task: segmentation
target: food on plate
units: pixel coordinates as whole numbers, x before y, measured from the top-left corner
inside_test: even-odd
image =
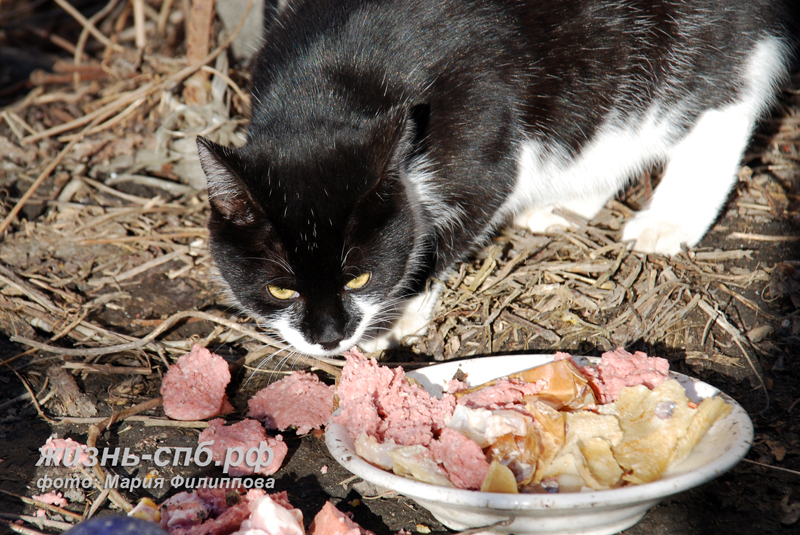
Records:
[[[211,451],[211,459],[221,463],[230,461],[228,465],[229,469],[227,473],[232,476],[239,476],[257,474],[267,476],[276,472],[280,467],[288,451],[288,446],[284,443],[281,434],[274,437],[268,437],[264,428],[260,422],[252,419],[248,419],[226,426],[224,419],[214,419],[209,422],[209,427],[201,432],[198,439],[199,444],[211,442],[206,448]],[[272,460],[268,463],[268,452],[262,448],[262,444],[272,450]],[[261,447],[261,455],[256,454]]]
[[[349,353],[339,386],[340,411],[332,420],[345,426],[353,438],[356,453],[370,463],[403,476],[438,485],[491,492],[524,493],[599,490],[654,481],[673,466],[685,459],[716,420],[729,414],[732,408],[718,395],[694,405],[679,382],[669,377],[667,360],[637,352],[632,354],[621,348],[604,354],[596,367],[578,366],[567,353],[557,353],[553,362],[473,387],[460,381],[451,381],[441,399],[431,396],[412,381],[407,380],[401,368],[387,369],[355,352]]]
[[[225,390],[231,379],[228,363],[221,357],[196,343],[189,354],[181,356],[176,363],[169,368],[162,381],[160,392],[163,398],[163,405],[166,415],[177,420],[194,420],[211,418],[232,412],[234,407],[229,403]]]
[[[283,431],[290,427],[296,427],[298,435],[307,433],[312,429],[319,429],[329,421],[334,399],[334,388],[320,381],[316,375],[300,371],[296,371],[286,377],[273,383],[257,392],[248,402],[250,417],[263,421],[267,428]]]
[[[580,370],[589,377],[589,381],[597,396],[600,403],[609,403],[615,401],[619,396],[623,388],[642,385],[652,389],[669,379],[669,364],[667,360],[659,357],[648,357],[644,352],[638,351],[632,354],[620,348],[616,350],[604,353],[600,363],[595,367],[585,367]]]
[[[455,407],[455,398],[447,393],[440,399],[431,396],[417,385],[408,382],[402,369],[379,366],[374,359],[367,359],[354,349],[345,354],[347,363],[342,372],[337,391],[341,412],[333,418],[334,422],[344,425],[355,439],[362,431],[382,443],[392,439],[398,445],[410,445],[421,444],[427,446],[445,427]]]

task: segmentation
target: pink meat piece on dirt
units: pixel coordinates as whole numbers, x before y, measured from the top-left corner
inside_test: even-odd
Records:
[[[179,358],[177,362],[170,367],[163,379],[160,391],[163,398],[164,411],[169,417],[178,420],[194,420],[211,418],[232,412],[233,408],[229,402],[225,390],[231,378],[228,364],[223,358],[196,344],[190,353]]]
[[[169,531],[169,535],[228,535],[239,530],[243,522],[249,519],[259,500],[267,495],[263,490],[252,489],[243,495],[236,489],[213,488],[201,488],[192,493],[188,492],[181,493],[166,501],[161,505],[162,517],[161,526]],[[270,495],[275,502],[288,509],[292,509],[285,492]],[[177,520],[178,516],[191,518],[192,509],[196,512],[197,518],[203,516],[201,520],[193,522],[181,522]],[[168,526],[172,518],[172,527]]]
[[[68,505],[68,501],[64,498],[61,492],[51,492],[53,491],[40,495],[36,495],[32,496],[32,500],[33,499],[46,504],[53,505],[61,507],[65,507]]]
[[[490,410],[511,409],[516,405],[523,403],[523,397],[527,395],[533,395],[538,393],[547,386],[546,381],[539,381],[531,383],[518,379],[500,379],[493,385],[465,395],[458,400],[458,404],[474,409],[481,408]]]
[[[621,348],[603,354],[600,363],[595,367],[581,367],[580,371],[589,378],[589,382],[601,404],[614,402],[619,398],[622,388],[631,386],[644,385],[652,389],[669,379],[669,364],[667,360],[659,357],[648,357],[644,352],[638,351],[632,354]]]
[[[452,483],[458,488],[475,490],[479,489],[489,470],[489,466],[484,453],[478,444],[464,435],[447,427],[440,435],[439,440],[432,442],[429,446],[435,460],[443,465]]]
[[[366,530],[353,521],[350,515],[340,511],[330,502],[326,502],[321,510],[315,517],[310,527],[309,535],[375,535],[372,531]]]
[[[233,535],[304,535],[303,522],[303,513],[298,509],[284,506],[283,500],[288,504],[288,500],[273,499],[276,495],[268,495],[259,499],[251,505],[251,515],[241,523],[239,530]]]
[[[342,412],[334,417],[334,421],[346,427],[354,440],[362,431],[382,442],[391,439],[400,445],[429,444],[446,426],[455,409],[455,398],[449,394],[444,394],[441,400],[433,397],[421,388],[406,381],[404,372],[400,367],[392,369],[378,365],[374,359],[367,359],[358,353],[352,351],[345,354],[347,359],[337,391]]]
[[[207,447],[212,453],[212,460],[224,463],[227,451],[231,448],[240,448],[243,453],[238,463],[231,465],[228,474],[232,476],[239,476],[257,474],[268,476],[276,472],[280,467],[288,451],[288,446],[284,443],[281,435],[277,435],[275,438],[267,436],[264,427],[256,420],[248,419],[226,426],[224,419],[214,419],[209,422],[209,427],[199,434],[198,442],[201,443],[213,441],[213,444]],[[268,466],[256,467],[248,466],[244,458],[250,448],[258,448],[263,441],[273,452],[273,460]],[[267,453],[263,453],[261,461],[267,461]],[[232,460],[237,460],[236,454],[232,453]]]
[[[270,385],[256,393],[248,402],[250,417],[262,420],[268,429],[278,429],[282,431],[291,426],[297,427],[297,434],[306,434],[312,429],[318,429],[328,422],[333,406],[334,388],[320,381],[316,375],[296,370],[290,375]]]
[[[78,468],[79,465],[88,466],[92,459],[87,451],[87,446],[69,438],[65,439],[57,438],[52,435],[40,449],[42,457],[49,456],[56,465],[68,465],[72,468]]]

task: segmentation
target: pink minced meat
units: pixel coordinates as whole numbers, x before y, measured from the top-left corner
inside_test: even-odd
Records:
[[[478,444],[464,435],[447,427],[441,434],[438,441],[431,442],[430,447],[435,460],[443,465],[452,483],[458,488],[475,490],[479,489],[489,470],[489,466],[484,453]]]
[[[195,420],[215,417],[234,411],[225,394],[225,389],[231,378],[228,364],[223,358],[196,344],[190,353],[179,358],[177,362],[170,367],[163,379],[160,392],[163,397],[164,412],[171,418],[178,420]]]
[[[239,463],[230,467],[228,474],[232,476],[239,476],[257,474],[268,476],[276,472],[280,467],[288,451],[288,446],[284,443],[281,435],[277,435],[275,438],[267,436],[264,427],[256,420],[248,419],[226,426],[224,419],[214,419],[209,422],[209,427],[199,434],[198,443],[213,441],[212,445],[207,447],[212,451],[212,457],[214,461],[224,462],[228,448],[240,448],[245,454],[252,448],[258,448],[261,442],[265,442],[268,447],[272,449],[273,458],[269,466],[261,467],[256,471],[244,461],[243,457]],[[267,454],[262,455],[262,460],[266,460]]]
[[[391,439],[398,445],[427,445],[444,429],[455,408],[455,398],[449,394],[444,394],[441,400],[433,397],[420,387],[407,383],[403,369],[379,366],[374,359],[367,359],[355,350],[345,354],[347,360],[337,390],[341,412],[332,420],[346,427],[354,440],[362,431],[382,442]]]
[[[324,504],[322,509],[315,517],[310,527],[308,535],[375,535],[372,531],[366,530],[353,521],[351,516],[339,510],[329,501]]]
[[[589,382],[601,404],[609,403],[617,400],[623,388],[642,384],[652,389],[669,379],[669,364],[667,360],[659,357],[648,357],[644,352],[638,351],[632,354],[621,348],[603,354],[600,363],[595,367],[581,367],[580,371],[589,378]]]
[[[328,422],[333,406],[334,388],[321,382],[317,376],[300,371],[295,371],[290,375],[270,385],[256,393],[248,402],[250,417],[262,420],[268,429],[278,429],[282,431],[291,426],[297,427],[297,434],[306,434],[312,429],[318,429]]]
[[[58,466],[63,466],[68,465],[72,468],[76,469],[80,466],[88,466],[92,461],[86,445],[73,440],[71,438],[63,439],[51,436],[40,449],[42,456],[50,455],[53,463]]]
[[[61,492],[51,492],[53,491],[40,495],[35,495],[30,498],[46,504],[53,505],[61,507],[65,507],[68,505],[68,501],[63,496]]]
[[[500,379],[493,385],[465,395],[458,400],[458,404],[473,409],[481,408],[491,410],[509,409],[518,404],[523,403],[523,397],[527,395],[535,395],[548,385],[544,381],[533,383],[511,378],[513,379]]]

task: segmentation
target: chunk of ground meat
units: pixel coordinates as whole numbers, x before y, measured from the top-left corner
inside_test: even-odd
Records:
[[[193,420],[211,418],[232,412],[233,408],[227,398],[225,390],[231,378],[228,364],[223,358],[196,344],[190,353],[179,358],[177,362],[170,367],[163,379],[160,391],[163,398],[164,411],[169,417],[178,420]]]
[[[77,469],[80,466],[87,466],[92,462],[86,445],[73,440],[71,438],[63,439],[51,436],[40,449],[41,457],[49,457],[56,466],[62,465]]]
[[[317,376],[300,371],[295,371],[290,375],[270,385],[256,393],[248,402],[250,417],[262,420],[267,428],[272,429],[284,430],[291,426],[297,427],[297,434],[306,434],[312,429],[318,429],[328,422],[333,406],[334,388],[321,382]]]
[[[31,498],[43,503],[57,506],[61,507],[65,507],[68,505],[68,501],[63,496],[61,492],[51,492],[53,491],[40,495],[35,495]]]
[[[268,476],[276,472],[280,467],[288,451],[288,447],[283,441],[282,436],[268,437],[263,426],[256,420],[248,419],[226,426],[224,419],[214,419],[209,422],[209,427],[199,434],[198,442],[201,443],[213,441],[213,444],[207,447],[212,453],[212,457],[214,461],[224,462],[228,449],[239,448],[243,455],[231,454],[231,460],[240,460],[236,464],[230,466],[228,474],[232,476],[239,476],[257,474]],[[273,460],[268,466],[258,467],[249,466],[244,457],[251,448],[258,448],[263,441],[273,452]],[[266,461],[267,457],[266,452],[262,457],[262,461]]]
[[[337,391],[342,412],[333,419],[347,428],[354,440],[362,431],[382,442],[391,438],[398,445],[428,444],[444,429],[454,410],[456,398],[446,393],[442,399],[437,399],[418,386],[410,384],[406,380],[404,371],[400,367],[392,369],[378,365],[374,359],[367,359],[355,352],[349,352],[345,355],[347,359]]]
[[[431,442],[430,447],[435,460],[443,465],[452,483],[458,488],[474,490],[479,489],[489,470],[489,464],[484,453],[478,444],[457,431],[447,428],[441,434],[438,441]]]
[[[481,408],[490,410],[507,409],[513,409],[514,405],[524,403],[523,397],[527,395],[534,395],[540,392],[547,384],[530,383],[520,379],[500,379],[493,385],[464,395],[458,400],[458,404],[473,409]]]
[[[316,515],[310,527],[309,535],[375,535],[372,531],[366,530],[353,521],[349,515],[340,511],[330,502],[326,502],[323,506],[322,510]]]
[[[599,402],[603,404],[615,401],[619,398],[622,388],[631,386],[644,385],[652,390],[669,378],[669,362],[665,359],[658,357],[648,357],[644,352],[638,351],[632,354],[622,348],[603,353],[600,363],[595,367],[581,367],[580,371],[589,378],[589,382],[597,397]]]

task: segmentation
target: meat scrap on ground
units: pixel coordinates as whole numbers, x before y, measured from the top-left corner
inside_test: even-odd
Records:
[[[232,412],[233,408],[229,402],[225,390],[231,379],[228,363],[221,357],[196,343],[190,353],[179,358],[177,362],[169,368],[162,381],[160,392],[163,398],[163,405],[166,415],[177,420],[194,420],[211,418]]]
[[[68,505],[68,501],[63,496],[61,492],[51,492],[53,491],[40,495],[36,495],[32,496],[32,500],[33,499],[46,504],[53,505],[61,507],[65,507]]]
[[[49,437],[45,444],[40,449],[41,457],[49,457],[55,465],[59,465],[68,466],[72,468],[78,468],[78,466],[87,466],[92,461],[85,444],[80,443],[69,438],[65,439],[58,438],[54,435]]]
[[[248,402],[250,417],[263,421],[268,429],[284,430],[291,426],[297,427],[297,434],[306,434],[312,429],[318,429],[328,422],[333,407],[334,387],[325,384],[315,375],[300,371],[296,371],[286,377],[271,384],[254,395]]]
[[[309,529],[309,535],[375,535],[374,533],[363,528],[352,520],[352,515],[344,513],[335,507],[332,503],[328,501],[324,504],[322,509],[315,517]]]
[[[258,474],[266,476],[275,473],[280,467],[288,451],[288,446],[284,443],[281,434],[274,437],[268,437],[263,426],[256,420],[248,419],[226,426],[224,419],[214,419],[209,422],[209,427],[199,434],[198,443],[213,442],[208,448],[212,453],[213,461],[225,462],[227,455],[230,455],[231,462],[228,474],[234,476]],[[255,456],[251,459],[246,459],[248,452],[254,448],[259,448],[262,442],[272,450],[273,456],[272,461],[267,465],[261,466],[267,459],[267,453],[263,452],[259,461]],[[240,454],[234,455],[235,451],[229,454],[228,449],[238,448]]]
[[[161,517],[160,526],[172,535],[228,535],[235,533],[254,535],[302,535],[302,531],[271,531],[257,530],[252,524],[264,525],[265,521],[261,518],[267,509],[272,516],[280,516],[284,514],[276,508],[286,511],[295,527],[302,526],[302,513],[291,505],[285,492],[268,495],[262,490],[252,489],[243,494],[239,489],[213,488],[201,488],[194,492],[183,492],[175,495],[161,504]]]

